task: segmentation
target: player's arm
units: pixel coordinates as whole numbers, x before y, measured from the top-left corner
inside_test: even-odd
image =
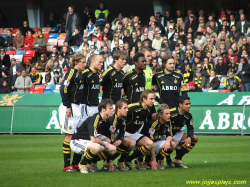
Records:
[[[111,73],[110,69],[106,69],[108,70],[104,71],[100,77],[100,93],[103,93],[103,87],[108,80],[109,79],[110,81],[110,73]]]
[[[187,124],[187,138],[184,140],[183,141],[186,146],[190,146],[191,142],[191,140],[193,137],[194,133],[194,129],[192,119],[189,119],[191,120],[187,121],[186,126]]]
[[[151,150],[151,155],[152,159],[151,162],[151,169],[154,170],[158,170],[157,167],[157,163],[155,153],[155,147],[154,144]]]

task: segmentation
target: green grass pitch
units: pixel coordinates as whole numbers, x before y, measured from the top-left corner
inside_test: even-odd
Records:
[[[186,184],[186,181],[192,180],[202,181],[207,180],[211,181],[222,180],[246,180],[247,184],[239,186],[250,186],[250,178],[249,174],[250,164],[250,149],[249,144],[250,140],[250,136],[199,136],[199,141],[194,149],[188,154],[184,156],[183,161],[190,169],[182,169],[174,168],[157,171],[133,171],[115,172],[111,173],[107,172],[101,172],[85,174],[77,173],[66,173],[62,172],[63,163],[62,150],[62,144],[64,137],[61,135],[0,135],[0,145],[1,149],[0,156],[0,164],[1,168],[0,177],[0,187],[7,187],[11,186],[22,187],[72,187],[114,187],[118,186],[120,187],[127,186],[131,187],[138,186],[148,187],[149,186],[173,187],[186,186],[202,186],[193,184],[191,185]],[[230,186],[238,186],[240,185],[232,184]],[[175,151],[171,157],[175,156]]]

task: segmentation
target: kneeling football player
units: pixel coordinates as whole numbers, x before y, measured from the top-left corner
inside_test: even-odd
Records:
[[[182,158],[185,154],[190,152],[195,146],[198,140],[198,138],[194,133],[194,128],[192,119],[192,115],[189,111],[191,106],[190,98],[186,96],[182,96],[178,98],[179,102],[179,108],[172,111],[171,112],[171,116],[170,118],[172,126],[173,134],[173,138],[178,144],[178,146],[176,150],[176,156],[173,162],[173,163],[176,167],[185,168],[189,168],[183,163]],[[187,127],[187,133],[183,132],[185,123]]]
[[[99,113],[97,113],[90,117],[85,120],[82,124],[82,125],[77,128],[77,133],[74,134],[70,143],[70,146],[72,150],[76,153],[80,154],[84,154],[84,158],[82,160],[78,165],[79,168],[81,173],[88,173],[89,171],[87,164],[91,162],[94,157],[98,154],[103,151],[105,151],[112,155],[116,154],[116,147],[108,142],[102,141],[101,140],[97,138],[98,134],[97,130],[96,130],[99,124],[106,120],[111,116],[113,115],[113,101],[110,99],[105,99],[101,101],[101,102],[98,106]],[[109,167],[114,167],[112,162]]]
[[[175,140],[174,142],[173,140],[172,133],[172,128],[170,120],[170,110],[168,105],[166,104],[161,104],[158,108],[157,113],[158,111],[158,118],[159,119],[148,122],[144,127],[142,131],[142,133],[146,135],[153,141],[154,141],[155,151],[156,159],[158,163],[158,169],[164,169],[164,157],[168,156],[175,150],[177,145]]]

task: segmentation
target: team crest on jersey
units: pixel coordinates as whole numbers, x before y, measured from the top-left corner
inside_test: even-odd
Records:
[[[138,86],[138,83],[135,83],[135,86]]]
[[[72,128],[72,126],[69,126],[69,130],[73,129]]]
[[[175,77],[174,83],[177,84],[178,82],[176,78]]]
[[[92,80],[91,83],[94,83],[94,80]]]
[[[94,131],[94,135],[96,138],[98,134],[96,130]]]
[[[118,81],[116,78],[115,81]]]
[[[162,81],[161,84],[164,84],[164,81]]]
[[[150,134],[154,134],[155,133],[155,129],[151,128],[150,127],[149,132]]]
[[[136,116],[136,118],[139,118],[139,116]]]
[[[109,130],[112,132],[115,132],[116,128],[115,126],[110,126]]]

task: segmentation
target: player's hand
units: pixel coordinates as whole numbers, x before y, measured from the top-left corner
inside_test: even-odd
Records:
[[[156,160],[152,160],[151,163],[151,169],[154,170],[158,170],[157,165],[157,164]]]
[[[108,151],[109,149],[109,143],[106,143],[104,146],[105,150]]]
[[[121,144],[122,141],[120,140],[115,141],[113,144],[116,148],[117,147]]]
[[[183,143],[184,141],[184,145],[187,147],[189,147],[191,144],[191,138],[189,137],[182,141]]]
[[[170,147],[170,143],[168,142],[166,142],[163,147],[164,151],[167,151]]]
[[[69,119],[72,115],[72,111],[71,108],[67,108],[66,113],[66,115]]]
[[[114,165],[112,160],[110,160],[109,163],[109,172],[113,172],[114,170]]]

